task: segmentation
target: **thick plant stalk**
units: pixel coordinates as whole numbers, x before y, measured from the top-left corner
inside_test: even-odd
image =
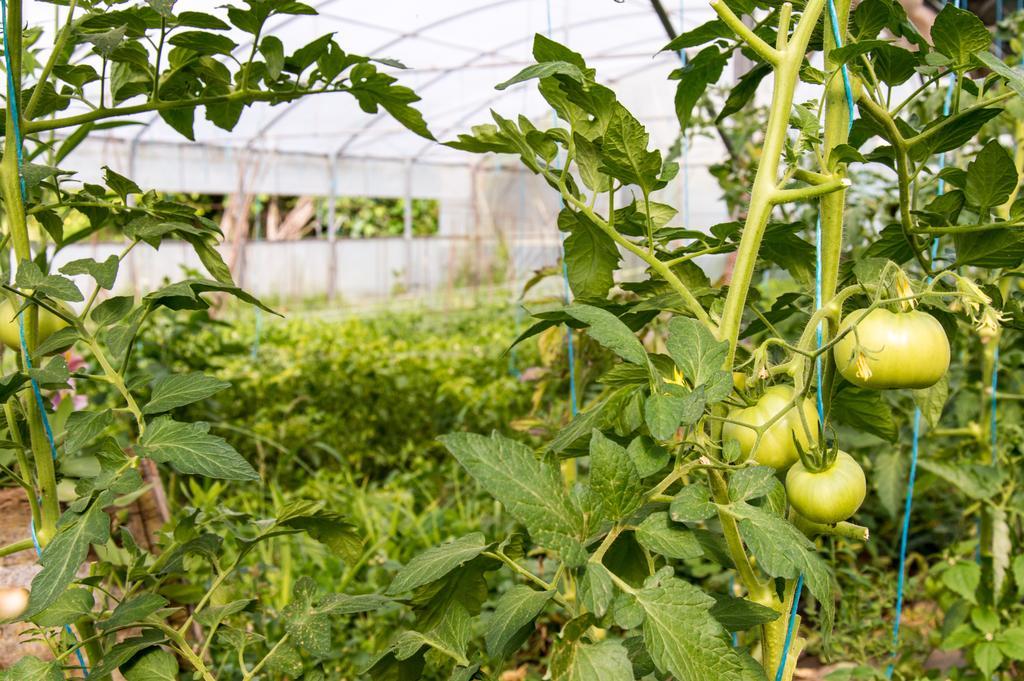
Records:
[[[15,124],[11,105],[6,106],[4,153],[0,173],[0,187],[15,255],[19,262],[32,259],[18,167],[18,141],[13,133]],[[36,528],[38,540],[43,547],[53,536],[59,514],[54,463],[46,434],[41,424],[38,406],[33,396],[29,395],[25,400],[25,410],[29,426],[31,448],[34,461],[36,479],[41,497],[41,526]],[[8,2],[7,27],[7,39],[10,52],[11,76],[14,92],[20,92],[22,33],[22,9],[20,0]],[[38,308],[31,306],[24,312],[25,343],[30,352],[37,346]]]
[[[725,368],[732,368],[742,316],[762,240],[773,208],[777,200],[778,174],[785,143],[789,118],[800,70],[813,29],[821,16],[825,0],[809,0],[792,35],[787,41],[780,31],[780,47],[772,48],[745,27],[723,0],[714,0],[711,7],[756,51],[772,65],[775,77],[772,100],[760,162],[753,184],[748,211],[743,230],[732,280],[726,300],[718,335],[730,345]]]
[[[843,224],[846,190],[842,189],[821,197],[820,211],[821,221],[820,236],[822,247],[821,279],[822,283],[822,301],[830,300],[835,294],[837,285],[839,264],[843,239]],[[827,28],[824,32],[824,52],[826,68],[830,78],[825,96],[825,124],[823,146],[823,153],[826,159],[838,145],[847,143],[849,138],[849,106],[846,100],[846,89],[840,73],[840,66],[833,62],[831,54],[836,47],[833,31]],[[835,4],[838,21],[839,35],[845,35],[852,0],[837,0]]]
[[[774,73],[772,101],[759,165],[752,187],[749,206],[721,322],[717,336],[729,344],[725,367],[730,370],[733,366],[741,322],[759,251],[774,206],[783,200],[821,195],[823,191],[802,192],[800,197],[785,195],[779,186],[779,172],[796,85],[811,35],[822,14],[825,0],[809,0],[791,36],[787,36],[791,9],[789,2],[781,7],[778,41],[774,49],[751,32],[722,0],[714,0],[711,7],[756,52],[772,66]],[[768,604],[784,616],[762,627],[762,665],[771,679],[775,678],[782,655],[788,622],[787,609],[770,588]],[[791,643],[792,658],[786,668],[795,668],[796,656],[803,645],[803,640],[796,636]],[[765,593],[764,585],[757,581],[746,585],[756,601]],[[738,538],[738,527],[722,522],[727,541],[734,532]],[[787,584],[787,594],[794,589],[795,584]],[[715,436],[720,437],[720,429],[716,428]],[[841,235],[841,217],[837,227]],[[743,562],[748,560],[743,552]]]

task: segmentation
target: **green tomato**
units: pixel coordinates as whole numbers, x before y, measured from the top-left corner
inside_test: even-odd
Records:
[[[868,312],[865,308],[847,314],[840,328],[840,333],[856,324],[856,329],[848,333],[836,343],[833,351],[837,369],[844,378],[857,386],[874,389],[927,388],[939,381],[948,370],[950,359],[949,341],[942,326],[932,315],[919,311],[894,313],[881,307]]]
[[[15,351],[21,352],[21,343],[20,324],[16,315],[17,309],[12,306],[9,300],[5,299],[0,302],[0,342]],[[39,308],[37,342],[41,343],[54,333],[68,325],[65,321],[43,308]]]
[[[786,489],[789,502],[799,515],[814,522],[826,524],[834,524],[849,518],[859,509],[866,496],[866,482],[864,473],[858,462],[845,452],[839,451],[833,464],[821,472],[811,472],[799,461],[792,466],[786,475]]]
[[[805,399],[801,407],[807,423],[807,430],[803,425],[799,410],[790,406],[795,393],[791,386],[780,385],[769,387],[755,405],[745,408],[733,408],[728,415],[729,420],[759,428],[789,407],[787,412],[767,429],[754,452],[757,433],[751,428],[735,423],[726,423],[723,428],[723,440],[738,440],[745,461],[752,453],[758,463],[784,470],[800,458],[794,439],[807,451],[817,444],[819,425],[818,415],[812,399]]]

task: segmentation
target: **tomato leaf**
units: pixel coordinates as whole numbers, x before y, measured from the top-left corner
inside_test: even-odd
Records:
[[[410,591],[418,587],[440,579],[456,568],[477,557],[489,547],[482,533],[475,532],[451,542],[442,544],[416,556],[397,573],[388,588],[387,594],[396,595]]]
[[[501,596],[497,603],[489,624],[485,638],[487,653],[490,657],[504,659],[513,654],[526,640],[533,629],[533,622],[554,595],[554,591],[539,591],[522,584],[513,586]]]
[[[635,599],[644,612],[643,637],[648,651],[659,670],[671,674],[679,681],[752,681],[763,680],[764,676],[760,668],[747,653],[732,647],[726,636],[725,630],[714,617],[711,611],[716,601],[697,587],[670,575],[670,568],[651,576],[643,588],[635,592]]]
[[[581,511],[567,494],[558,466],[548,460],[538,460],[527,446],[495,433],[490,437],[467,433],[453,433],[440,438],[441,442],[480,485],[506,508],[510,515],[525,525],[534,539],[541,545],[558,551],[569,566],[583,565],[587,555],[579,541],[584,527]]]
[[[160,463],[168,463],[177,471],[187,474],[196,474],[214,478],[232,480],[260,480],[259,476],[249,463],[228,443],[222,438],[209,434],[209,425],[203,422],[191,423],[177,422],[166,415],[151,421],[140,441],[140,447],[145,455]]]
[[[603,681],[631,681],[634,677],[632,664],[622,643],[616,640],[606,640],[593,644],[586,643],[579,641],[561,642],[556,645],[551,657],[550,668],[550,677],[552,681],[592,681],[597,678]]]
[[[589,488],[590,496],[600,517],[610,520],[616,520],[626,517],[638,509],[643,502],[644,492],[640,477],[626,449],[603,435],[600,431],[595,429],[590,440],[590,465]]]

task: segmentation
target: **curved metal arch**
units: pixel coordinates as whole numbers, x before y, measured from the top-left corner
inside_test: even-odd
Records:
[[[146,121],[142,123],[139,130],[130,140],[129,155],[129,177],[134,169],[135,151],[144,136],[160,118],[159,114],[152,114]],[[268,32],[279,30],[307,15],[287,15]],[[249,39],[237,45],[232,51],[232,57],[252,48],[255,39]],[[320,0],[311,4],[318,12],[322,8],[326,9],[341,0]]]
[[[396,37],[371,50],[370,53],[378,53],[391,47],[410,37],[419,37],[423,32],[483,11],[488,11],[500,6],[520,2],[526,2],[530,0],[496,0],[489,4],[465,10],[449,15],[420,27],[414,32],[399,33]],[[259,138],[265,136],[268,131],[282,120],[305,100],[300,99],[273,117],[252,136],[246,144],[246,148],[251,148]],[[382,117],[375,117],[362,129],[365,130],[375,125],[374,121],[378,121]],[[445,73],[419,87],[423,89],[448,73]],[[335,151],[336,156],[342,154],[347,147],[347,142]],[[474,60],[479,58],[485,54],[494,54],[503,47],[487,53],[476,53]],[[361,132],[350,137],[348,141],[358,138]]]
[[[420,92],[446,78],[453,73],[471,66],[481,59],[499,54],[503,50],[513,47],[532,40],[534,36],[520,36],[514,40],[503,44],[492,50],[480,53],[466,61],[441,71],[433,78],[418,86],[416,91]],[[333,152],[337,155],[342,155],[361,136],[368,130],[377,124],[383,117],[374,117],[364,126],[361,132],[353,135]],[[590,19],[572,24],[572,27],[590,26],[623,19],[621,15],[610,15]],[[654,10],[645,11],[641,10],[631,14],[628,16],[642,16]],[[521,2],[530,0],[504,0],[504,2]],[[423,152],[418,152],[415,157],[418,158]]]

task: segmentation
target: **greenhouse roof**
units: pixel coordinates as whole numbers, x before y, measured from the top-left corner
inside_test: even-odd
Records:
[[[679,64],[676,54],[656,52],[666,41],[666,33],[650,0],[382,0],[310,0],[319,16],[277,16],[271,30],[291,51],[325,33],[334,32],[343,49],[368,56],[400,60],[407,68],[384,67],[423,97],[419,105],[434,136],[447,141],[476,124],[490,122],[490,108],[508,115],[522,114],[541,121],[549,109],[530,83],[499,91],[493,87],[532,62],[531,49],[535,33],[549,34],[582,54],[597,71],[599,79],[615,88],[625,103],[648,125],[671,124],[673,86],[665,77]],[[198,115],[195,128],[196,141],[202,148],[275,155],[315,155],[323,158],[392,160],[430,164],[468,164],[479,159],[415,136],[385,114],[365,114],[349,95],[337,94],[309,97],[284,106],[254,105],[231,133],[218,128]],[[141,124],[106,130],[99,139],[128,146],[133,159],[138,152],[172,161],[196,149],[154,113],[136,119]],[[676,26],[695,27],[713,14],[705,2],[688,2],[684,12],[678,0],[663,2]],[[29,22],[45,27],[52,26],[54,6],[39,2],[26,7]],[[179,0],[175,11],[194,9],[223,14],[223,0]],[[243,58],[251,47],[245,34],[231,35],[240,44],[236,51]]]

